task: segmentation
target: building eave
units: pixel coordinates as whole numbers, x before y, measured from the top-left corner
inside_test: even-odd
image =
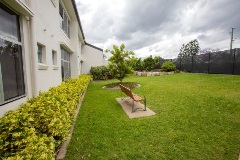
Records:
[[[4,0],[1,2],[3,2],[15,10],[21,14],[25,16],[33,17],[34,15],[33,11],[29,8],[26,4],[19,0]]]
[[[91,47],[103,52],[103,49],[100,48],[86,42],[85,43],[85,44]]]
[[[77,8],[75,0],[72,0],[72,2],[75,14],[76,15],[79,26],[83,39],[84,42],[82,43],[86,43],[84,34],[80,19]]]

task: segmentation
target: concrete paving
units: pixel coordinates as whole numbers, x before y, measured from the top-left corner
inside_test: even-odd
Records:
[[[123,98],[125,99],[120,98],[116,98],[117,101],[119,102],[123,109],[130,119],[134,118],[138,118],[143,117],[156,115],[154,114],[157,114],[148,108],[146,108],[146,111],[141,110],[144,109],[144,104],[142,104],[139,102],[134,102],[134,108],[142,108],[140,109],[139,109],[134,112],[132,112],[132,102],[133,100],[128,97]]]

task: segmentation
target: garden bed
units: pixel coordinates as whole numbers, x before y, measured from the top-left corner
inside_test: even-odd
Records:
[[[144,72],[140,71],[134,71],[134,75],[139,76],[160,76],[167,75],[171,75],[175,73],[174,71],[170,72],[160,72],[162,71],[158,72],[150,72],[142,71]]]

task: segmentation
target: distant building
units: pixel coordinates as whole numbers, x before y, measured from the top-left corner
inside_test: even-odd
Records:
[[[37,96],[40,90],[47,91],[50,87],[59,85],[64,80],[70,77],[76,77],[80,74],[89,73],[91,66],[98,66],[106,64],[103,54],[103,50],[86,42],[75,2],[74,0],[0,0],[0,85],[0,117],[7,111],[12,109],[16,109],[19,104],[26,102],[26,99]]]

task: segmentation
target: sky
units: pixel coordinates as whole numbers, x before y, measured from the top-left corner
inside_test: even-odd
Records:
[[[113,45],[120,45],[124,43],[126,47],[126,50],[134,51],[136,57],[144,58],[150,55],[155,56],[160,56],[165,59],[176,58],[178,55],[182,44],[186,44],[192,40],[197,39],[202,50],[207,49],[216,49],[225,50],[230,48],[231,33],[231,28],[235,28],[233,34],[234,39],[233,48],[240,48],[240,0],[76,0],[77,7],[86,41],[91,44],[101,48],[104,50],[109,48],[111,51]],[[103,53],[108,57],[110,57],[110,53]]]

